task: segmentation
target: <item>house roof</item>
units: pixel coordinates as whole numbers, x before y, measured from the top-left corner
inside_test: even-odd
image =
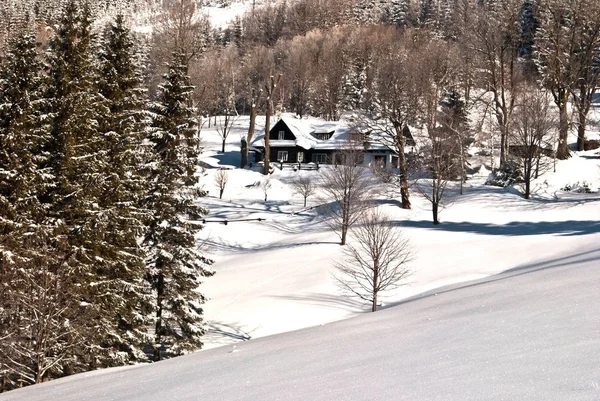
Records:
[[[284,114],[279,121],[275,121],[270,130],[281,120],[285,123],[296,139],[294,140],[275,140],[271,139],[270,144],[272,148],[281,147],[290,147],[297,146],[307,150],[309,149],[332,150],[342,149],[348,145],[351,132],[357,132],[357,128],[351,128],[345,121],[326,121],[314,118],[298,118],[292,114]],[[369,149],[372,151],[387,151],[391,149],[388,146],[378,143],[371,143]],[[252,142],[252,146],[259,147],[264,147],[264,132]],[[316,134],[326,134],[332,134],[331,138],[327,140],[323,140],[317,139]]]

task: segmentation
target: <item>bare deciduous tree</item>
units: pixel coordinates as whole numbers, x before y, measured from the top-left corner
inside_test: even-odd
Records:
[[[412,46],[414,32],[407,30],[401,35],[393,31],[383,32],[375,39],[382,43],[386,43],[385,50],[379,51],[374,61],[375,76],[373,80],[373,89],[377,94],[373,99],[372,107],[377,113],[379,119],[375,122],[368,118],[364,121],[376,131],[382,132],[386,143],[397,151],[398,157],[399,178],[402,203],[402,208],[407,209],[411,208],[409,196],[408,173],[408,166],[406,154],[407,139],[406,134],[409,122],[415,119],[419,108],[419,97],[424,90],[418,86],[419,79],[418,75],[421,61],[414,58],[409,50]]]
[[[220,169],[216,172],[215,177],[215,183],[217,187],[219,190],[219,197],[221,200],[225,189],[228,182],[228,173],[225,169]]]
[[[375,313],[380,293],[395,289],[402,285],[404,279],[411,273],[407,265],[411,259],[411,253],[408,241],[401,236],[398,228],[394,226],[389,217],[375,210],[371,210],[362,216],[357,226],[353,227],[352,232],[356,240],[356,245],[352,244],[345,248],[343,262],[333,265],[341,273],[335,277],[338,284],[345,292],[371,303],[371,311]]]
[[[271,183],[269,179],[266,179],[261,182],[260,187],[264,195],[264,201],[267,202],[268,198],[268,193],[271,187]]]
[[[500,3],[492,3],[482,2],[470,10],[473,16],[465,21],[470,25],[465,26],[461,40],[468,50],[477,57],[476,61],[482,86],[488,89],[492,96],[490,107],[493,111],[500,134],[500,168],[505,167],[508,155],[508,138],[515,102],[523,82],[522,63],[518,56],[519,19],[522,2],[518,0],[507,0]]]
[[[225,152],[226,142],[229,135],[234,124],[239,117],[231,114],[231,110],[227,110],[224,116],[217,118],[217,122],[215,127],[218,134],[221,139],[222,143],[222,147],[221,152],[223,153]]]
[[[358,221],[368,206],[368,194],[372,184],[371,178],[367,175],[368,169],[361,165],[364,157],[362,149],[349,148],[334,155],[336,162],[336,167],[323,169],[322,176],[323,200],[328,207],[328,213],[331,218],[328,222],[330,226],[340,237],[342,246],[346,244],[348,229]]]
[[[511,148],[511,152],[519,163],[522,169],[524,185],[524,198],[529,199],[531,192],[531,179],[536,178],[551,166],[553,160],[544,158],[544,156],[552,156],[551,138],[556,122],[549,104],[551,99],[547,92],[532,88],[521,100],[516,112],[514,128],[512,135],[514,144]]]
[[[270,122],[271,116],[274,110],[274,102],[273,98],[275,95],[275,91],[278,87],[281,80],[282,75],[279,75],[276,80],[274,76],[270,76],[270,82],[265,85],[266,107],[266,120],[265,125],[264,148],[264,167],[263,174],[266,175],[270,173],[270,128],[271,130]]]
[[[460,170],[460,158],[456,156],[460,154],[459,147],[460,143],[452,132],[439,127],[429,132],[429,138],[430,142],[426,148],[426,155],[427,167],[431,174],[431,179],[419,182],[417,186],[418,191],[432,204],[432,215],[434,224],[439,224],[439,211],[447,187],[448,181],[455,177]]]
[[[241,141],[246,145],[242,146],[241,153],[241,160],[240,167],[243,168],[248,164],[249,149],[251,142],[254,137],[256,124],[256,120],[259,110],[261,106],[262,96],[262,90],[256,91],[251,91],[250,99],[251,103],[251,108],[249,126],[247,136]]]
[[[600,85],[600,45],[600,2],[594,1],[588,1],[581,5],[585,11],[581,13],[578,26],[576,30],[577,39],[576,54],[574,55],[575,73],[576,82],[574,86],[570,88],[570,92],[573,99],[573,105],[577,111],[578,119],[577,132],[578,130],[577,145],[577,151],[583,151],[585,146],[585,136],[587,125],[588,115],[594,98],[594,94]]]
[[[294,192],[300,195],[304,198],[304,208],[307,204],[307,198],[315,194],[316,190],[315,184],[311,178],[307,176],[302,176],[292,182],[292,188]]]
[[[8,323],[0,332],[3,345],[0,349],[0,365],[3,371],[5,380],[12,387],[38,383],[47,380],[51,373],[60,373],[64,369],[64,365],[73,364],[73,352],[82,340],[77,331],[78,320],[84,316],[85,302],[74,297],[68,290],[70,278],[67,256],[39,238],[25,245],[31,247],[26,258],[15,257],[14,263],[4,263],[5,271],[0,271],[0,279],[10,279],[8,288],[4,288],[0,297],[0,323]],[[47,254],[53,254],[57,259],[49,263]],[[6,277],[6,273],[12,273],[11,277]],[[5,382],[3,387],[10,387]]]
[[[542,79],[543,85],[550,91],[559,110],[559,126],[558,145],[556,153],[557,159],[563,160],[570,157],[570,152],[568,146],[569,121],[568,110],[569,93],[579,89],[578,84],[584,83],[584,81],[578,82],[577,59],[581,54],[580,44],[582,23],[588,11],[588,5],[595,3],[584,0],[563,1],[559,0],[542,0],[540,4],[540,25],[536,34],[536,45],[537,63]]]

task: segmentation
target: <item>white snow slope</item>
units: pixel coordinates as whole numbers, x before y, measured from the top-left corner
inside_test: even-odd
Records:
[[[395,218],[413,249],[412,275],[405,286],[385,297],[382,312],[366,313],[370,306],[341,296],[332,278],[332,263],[342,255],[337,237],[322,220],[316,209],[303,210],[301,198],[290,190],[289,182],[300,174],[319,178],[319,171],[274,170],[266,203],[259,185],[264,178],[258,171],[231,169],[223,200],[218,200],[213,178],[218,167],[237,166],[240,141],[248,122],[240,118],[228,139],[226,153],[217,152],[221,143],[214,129],[204,128],[204,185],[210,196],[199,201],[211,210],[200,239],[215,262],[216,275],[206,280],[201,289],[211,298],[204,307],[207,321],[206,351],[151,365],[107,370],[78,375],[0,395],[1,400],[289,400],[600,400],[600,195],[560,191],[566,186],[580,187],[585,180],[593,190],[599,187],[598,156],[595,151],[578,153],[534,182],[534,200],[524,200],[515,190],[484,186],[485,168],[471,178],[463,196],[452,192],[438,227],[431,224],[430,205],[413,190],[413,210],[401,210],[387,191],[372,195],[376,205]],[[309,207],[320,204],[316,197],[309,199]],[[267,221],[237,221],[260,218]],[[270,335],[305,328],[291,333]]]
[[[218,348],[146,366],[124,369],[113,369],[74,376],[0,395],[2,401],[74,401],[255,400],[268,401],[291,400],[442,400],[446,401],[521,400],[600,400],[600,269],[600,251],[597,247],[573,249],[567,257],[524,265],[498,276],[438,290],[382,311],[335,323]]]

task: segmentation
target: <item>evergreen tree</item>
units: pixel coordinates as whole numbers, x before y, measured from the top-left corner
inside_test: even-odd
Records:
[[[474,140],[470,134],[468,118],[464,101],[456,89],[452,88],[445,93],[440,103],[441,106],[439,119],[440,127],[440,131],[443,135],[445,141],[449,142],[445,148],[452,151],[443,156],[456,160],[452,164],[454,167],[447,172],[453,177],[461,177],[461,181],[466,178],[466,170],[469,166],[467,159],[467,150]]]
[[[39,200],[52,183],[52,173],[43,168],[48,156],[42,151],[48,140],[42,109],[45,104],[43,91],[42,64],[38,58],[35,37],[26,31],[12,39],[5,63],[0,71],[0,336],[4,345],[0,348],[0,364],[5,388],[41,382],[62,365],[70,351],[70,345],[66,338],[72,330],[65,322],[64,307],[67,301],[62,292],[62,279],[57,267],[61,262],[63,254],[60,244],[54,240],[56,232],[54,227],[45,221],[46,209]]]
[[[409,23],[409,0],[391,0],[385,9],[384,13],[384,17],[387,23],[394,25],[398,27],[407,27]]]
[[[154,212],[149,224],[145,242],[148,248],[148,280],[155,294],[155,327],[154,360],[159,360],[164,356],[174,356],[199,349],[202,345],[200,338],[204,332],[201,305],[206,299],[198,290],[201,278],[212,275],[211,261],[198,250],[195,237],[202,226],[199,221],[208,211],[197,203],[197,199],[207,194],[199,188],[196,167],[200,150],[198,131],[193,109],[189,105],[192,91],[186,71],[185,60],[182,54],[176,52],[165,75],[159,98],[150,108],[153,115],[153,129],[149,139],[153,145],[153,161],[149,179],[152,186],[148,195],[146,206]]]
[[[136,255],[124,255],[132,249],[132,244],[120,240],[129,239],[126,232],[119,231],[122,220],[112,221],[115,214],[122,218],[125,212],[114,211],[119,205],[117,199],[120,193],[110,193],[114,188],[111,162],[119,158],[119,150],[111,149],[111,134],[102,132],[103,117],[110,112],[109,105],[98,92],[99,68],[93,45],[95,38],[91,31],[92,18],[88,7],[78,8],[75,1],[71,0],[66,6],[58,29],[51,41],[47,58],[49,87],[48,93],[51,122],[50,132],[51,138],[47,150],[50,156],[49,165],[56,180],[44,198],[48,205],[49,219],[62,231],[56,237],[60,243],[65,244],[67,257],[61,267],[65,274],[64,291],[75,303],[65,306],[65,312],[69,319],[77,349],[73,351],[71,363],[64,367],[62,374],[69,374],[81,371],[126,363],[131,357],[132,350],[128,347],[120,348],[128,341],[129,327],[133,324],[128,297],[140,284],[130,280]]]
[[[106,328],[102,344],[104,359],[101,366],[114,366],[146,358],[141,348],[147,341],[145,329],[148,323],[149,303],[149,289],[144,279],[145,271],[144,254],[136,239],[142,235],[147,212],[141,206],[146,186],[143,174],[144,153],[142,143],[146,121],[145,116],[146,92],[142,85],[142,69],[135,56],[134,45],[130,32],[124,25],[123,17],[119,15],[104,36],[100,56],[101,76],[99,82],[99,91],[102,97],[103,113],[100,117],[103,153],[100,161],[104,172],[98,206],[101,211],[98,215],[104,234],[99,245],[102,249],[104,284],[113,295],[105,300]]]

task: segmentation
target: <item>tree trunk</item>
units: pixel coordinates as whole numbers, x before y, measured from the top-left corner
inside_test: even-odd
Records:
[[[500,168],[502,169],[506,166],[507,160],[507,132],[506,134],[507,129],[505,126],[501,126],[500,129],[501,133],[500,144]]]
[[[224,191],[223,187],[222,189],[220,189],[219,195],[219,199],[222,199],[222,196],[224,192]]]
[[[396,146],[398,150],[400,177],[401,201],[401,207],[404,209],[411,209],[411,204],[409,198],[409,192],[407,176],[408,176],[406,155],[405,154],[405,137],[403,132],[403,128],[399,123],[394,123],[394,127],[396,132]]]
[[[307,202],[307,197],[304,197],[304,208],[306,208]]]
[[[226,139],[227,138],[223,138],[222,141],[222,148],[221,152],[224,153],[225,153]]]
[[[161,361],[160,349],[160,345],[162,340],[161,333],[162,335],[162,303],[164,288],[164,278],[162,274],[159,274],[158,278],[157,289],[157,305],[155,331],[155,343],[154,348],[153,361]]]
[[[265,145],[264,170],[263,174],[268,176],[270,169],[270,140],[269,136],[270,132],[270,121],[271,115],[273,111],[273,98],[275,91],[281,80],[281,75],[278,75],[277,82],[273,76],[270,77],[270,83],[266,87],[267,91],[266,98],[267,107],[266,108],[265,137]]]
[[[257,114],[257,110],[258,106],[256,101],[251,106],[250,120],[248,132],[246,140],[246,145],[245,149],[242,149],[241,159],[241,163],[240,167],[243,168],[248,164],[249,150],[250,144],[254,136],[255,130],[256,120]]]
[[[264,150],[264,167],[263,174],[268,176],[270,169],[270,128],[271,106],[271,102],[270,97],[267,101],[266,121],[265,124],[265,134],[264,141],[265,145]]]
[[[377,292],[375,292],[373,293],[372,306],[372,312],[376,312],[377,310]]]
[[[379,261],[377,258],[375,261],[374,259],[373,274],[373,284],[372,305],[372,312],[376,312],[377,308],[377,300],[379,285]]]
[[[585,140],[585,136],[587,121],[587,117],[586,113],[582,110],[578,110],[578,122],[579,122],[578,126],[577,149],[578,151],[582,151],[584,150]]]
[[[568,145],[568,122],[567,103],[568,93],[563,90],[559,96],[557,104],[559,108],[559,132],[558,145],[557,149],[556,154],[557,159],[562,160],[567,160],[570,156]]]
[[[432,202],[432,208],[433,220],[433,224],[438,225],[439,223],[438,216],[438,212],[439,206],[437,201],[433,201],[435,202]]]

